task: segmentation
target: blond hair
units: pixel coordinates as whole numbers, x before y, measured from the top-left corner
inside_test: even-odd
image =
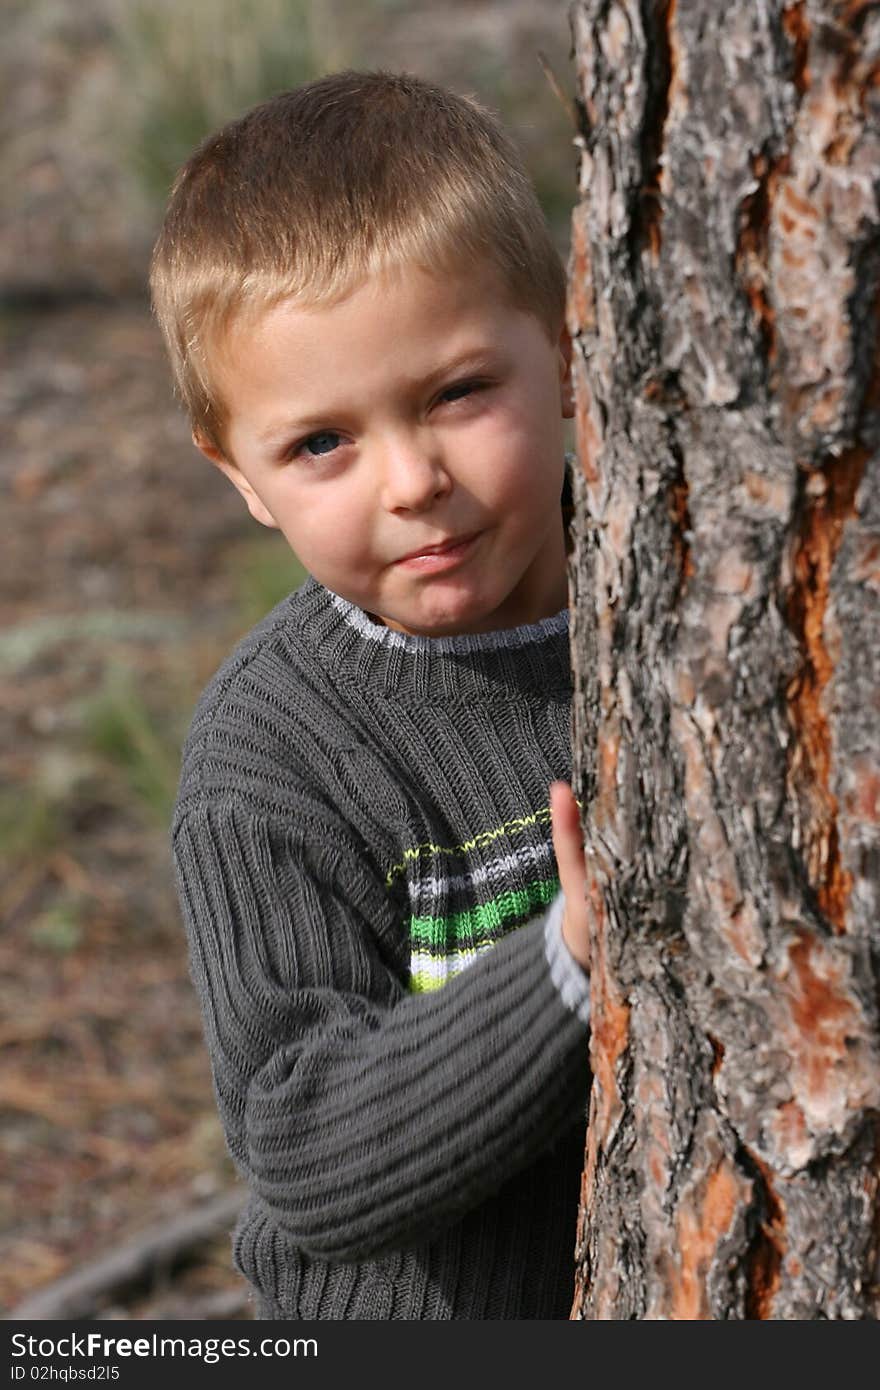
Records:
[[[168,349],[176,383],[195,430],[220,448],[225,414],[210,371],[211,352],[234,317],[291,296],[311,305],[332,302],[373,272],[410,262],[444,274],[486,261],[495,266],[514,305],[536,316],[552,336],[560,330],[564,317],[565,273],[535,192],[516,150],[495,116],[475,101],[409,75],[348,71],[326,76],[268,100],[207,138],[177,175],[154,252],[150,278],[154,310]]]

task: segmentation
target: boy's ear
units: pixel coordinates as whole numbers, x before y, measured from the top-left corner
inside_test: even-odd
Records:
[[[249,482],[236,465],[228,460],[219,447],[194,430],[192,434],[193,443],[230,481],[243,498],[252,517],[266,527],[277,529],[277,523]]]
[[[560,375],[560,387],[562,414],[563,418],[570,419],[574,417],[575,410],[571,369],[573,346],[571,336],[568,327],[564,324],[560,334],[559,343]]]

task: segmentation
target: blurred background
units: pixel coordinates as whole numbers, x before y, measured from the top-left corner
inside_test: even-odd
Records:
[[[266,96],[324,72],[348,66],[403,68],[474,94],[501,113],[520,144],[564,256],[575,189],[574,133],[566,105],[573,90],[566,0],[99,0],[0,0],[3,24],[0,130],[0,484],[3,517],[0,584],[0,1307],[15,1317],[36,1294],[108,1254],[125,1252],[128,1272],[103,1268],[58,1317],[212,1318],[250,1316],[243,1283],[230,1264],[228,1200],[239,1190],[218,1122],[173,884],[167,838],[181,743],[197,692],[235,641],[303,577],[284,542],[252,523],[230,486],[195,452],[175,401],[145,291],[149,253],[172,174],[204,133]],[[181,1218],[214,1211],[215,1236],[181,1229]]]

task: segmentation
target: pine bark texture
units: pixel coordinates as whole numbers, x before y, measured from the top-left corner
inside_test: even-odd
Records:
[[[572,581],[575,666],[575,789],[582,801],[594,926],[592,992],[594,1078],[578,1231],[574,1318],[875,1319],[880,1311],[877,1264],[880,1223],[880,112],[880,4],[854,0],[576,0],[571,11],[578,87],[580,200],[573,217],[569,319],[573,334],[579,459]]]

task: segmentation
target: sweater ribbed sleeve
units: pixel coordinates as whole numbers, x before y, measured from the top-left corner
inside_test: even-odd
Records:
[[[564,999],[548,963],[544,917],[507,935],[440,990],[422,995],[409,992],[393,959],[393,941],[399,933],[386,893],[357,846],[329,826],[262,814],[231,796],[224,801],[190,805],[175,828],[174,848],[193,976],[202,1006],[218,1104],[233,1158],[251,1190],[298,1249],[326,1261],[361,1261],[429,1239],[485,1198],[579,1120],[585,1119],[588,1085],[584,992]]]

